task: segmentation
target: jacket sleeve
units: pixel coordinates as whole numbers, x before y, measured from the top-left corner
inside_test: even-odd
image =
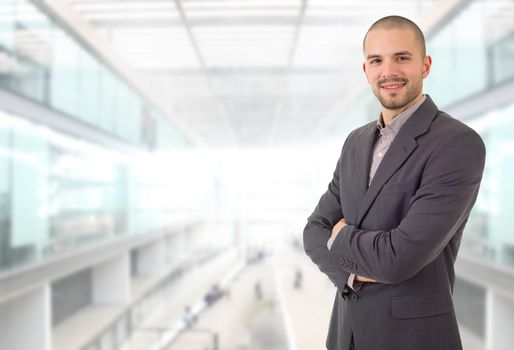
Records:
[[[348,225],[341,229],[329,253],[329,261],[331,265],[352,273],[372,278],[383,283],[398,284],[417,274],[420,270],[438,257],[454,235],[463,229],[477,196],[485,162],[485,147],[479,135],[470,129],[448,138],[439,144],[428,159],[424,169],[419,188],[410,200],[407,213],[395,229],[371,231]]]
[[[332,228],[343,216],[340,199],[339,182],[338,170],[342,159],[340,157],[332,179],[327,190],[321,197],[314,211],[310,216],[303,232],[304,247],[307,254],[323,273],[325,273],[334,284],[341,290],[344,288],[349,275],[349,273],[334,266],[330,265],[328,260],[329,254],[327,243],[331,235]]]

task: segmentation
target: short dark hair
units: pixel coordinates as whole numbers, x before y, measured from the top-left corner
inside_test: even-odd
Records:
[[[388,30],[397,29],[406,29],[411,30],[414,34],[416,40],[419,44],[424,58],[426,55],[426,49],[425,38],[423,33],[417,24],[410,20],[404,17],[395,15],[392,15],[381,18],[371,25],[366,34],[363,41],[363,50],[364,48],[366,39],[368,35],[372,30],[379,29],[384,29]]]

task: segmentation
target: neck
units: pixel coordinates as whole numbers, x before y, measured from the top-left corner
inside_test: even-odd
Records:
[[[398,109],[393,109],[395,110],[383,108],[381,113],[384,124],[387,125],[397,116],[404,111],[413,105],[421,99],[423,95],[423,92],[421,91],[416,98],[415,98],[410,102],[406,105]]]

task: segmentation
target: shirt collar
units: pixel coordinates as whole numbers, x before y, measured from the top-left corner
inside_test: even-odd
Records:
[[[399,114],[386,126],[384,126],[383,121],[381,113],[377,123],[377,127],[381,134],[381,135],[388,134],[397,135],[399,131],[404,124],[421,105],[426,99],[426,95],[424,93],[421,99],[414,104]]]

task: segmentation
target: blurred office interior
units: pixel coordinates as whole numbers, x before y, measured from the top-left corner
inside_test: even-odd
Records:
[[[465,350],[509,350],[514,345],[514,207],[512,203],[514,163],[514,0],[0,0],[0,348],[7,350],[108,350],[112,349],[241,350],[322,350],[335,289],[302,252],[301,235],[307,218],[327,186],[346,135],[355,127],[377,118],[379,108],[362,72],[362,38],[370,24],[388,14],[404,15],[420,24],[426,35],[428,52],[433,58],[432,72],[425,82],[425,90],[442,109],[479,131],[487,146],[487,162],[480,194],[467,226],[456,265],[457,277],[454,298]]]

